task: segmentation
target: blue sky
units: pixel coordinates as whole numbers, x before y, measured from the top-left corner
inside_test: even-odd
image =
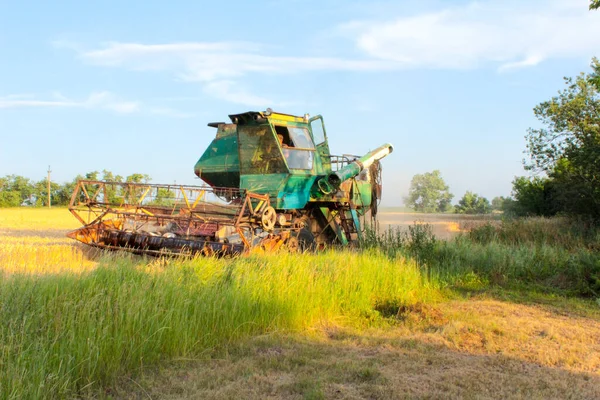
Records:
[[[524,174],[522,163],[527,127],[538,126],[531,109],[564,87],[562,77],[589,70],[590,58],[600,55],[600,12],[588,12],[588,0],[374,1],[261,1],[245,2],[71,1],[43,2],[0,0],[0,175],[19,174],[40,181],[51,164],[53,179],[63,182],[88,171],[107,169],[124,176],[136,172],[149,173],[153,182],[199,184],[193,173],[193,166],[215,134],[207,122],[226,120],[228,114],[270,108],[290,114],[323,114],[333,154],[362,154],[388,141],[395,145],[395,152],[384,160],[384,205],[400,205],[413,175],[439,169],[458,201],[467,189],[490,198],[510,194],[512,178]]]

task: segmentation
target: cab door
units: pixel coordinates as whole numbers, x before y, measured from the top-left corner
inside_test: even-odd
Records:
[[[330,153],[323,119],[321,115],[317,115],[309,120],[310,129],[313,137],[313,141],[316,147],[317,153],[321,162],[319,166],[317,162],[317,174],[326,174],[331,172],[331,166]]]

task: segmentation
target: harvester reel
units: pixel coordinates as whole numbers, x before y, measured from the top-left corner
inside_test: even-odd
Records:
[[[261,222],[262,226],[265,231],[271,231],[274,229],[277,218],[277,215],[275,209],[271,206],[267,206],[263,211],[261,217]]]

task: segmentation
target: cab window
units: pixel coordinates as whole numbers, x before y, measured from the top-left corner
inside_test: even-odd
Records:
[[[314,154],[314,145],[311,139],[309,132],[306,128],[286,126],[275,126],[275,130],[282,149],[282,152],[290,169],[296,169],[311,170],[313,166]]]
[[[261,125],[259,126],[238,126],[239,144],[239,156],[241,171],[242,174],[264,174],[281,173],[287,171],[285,164],[281,156],[280,148],[276,138],[273,134],[269,125]]]

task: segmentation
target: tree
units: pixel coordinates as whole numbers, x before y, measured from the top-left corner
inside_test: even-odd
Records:
[[[590,4],[589,8],[590,10],[594,10],[600,8],[600,0],[590,0]]]
[[[525,162],[526,169],[545,173],[551,181],[544,182],[544,186],[551,186],[554,194],[552,207],[567,213],[588,215],[600,219],[600,93],[596,83],[600,75],[600,62],[595,57],[592,62],[593,74],[581,74],[574,79],[565,77],[567,88],[548,101],[541,103],[534,108],[534,114],[546,127],[538,129],[529,129],[526,137],[529,160]],[[539,186],[540,181],[531,183]]]
[[[490,203],[486,198],[472,192],[467,191],[463,197],[459,201],[458,205],[455,207],[456,213],[467,214],[483,214],[490,213],[492,209]]]
[[[556,189],[553,183],[552,179],[537,177],[532,178],[524,177],[516,177],[513,181],[513,189],[512,194],[515,200],[509,199],[504,202],[504,210],[507,214],[511,214],[517,216],[531,216],[535,215],[542,216],[552,216],[556,214],[560,208],[558,204]]]
[[[35,184],[29,179],[22,176],[16,175],[9,175],[1,179],[0,186],[0,191],[5,192],[5,193],[9,192],[18,193],[19,199],[17,206],[25,202],[32,203],[35,193]],[[14,202],[14,194],[9,195],[4,195],[10,197],[11,201],[10,202],[12,205]]]
[[[99,179],[98,174],[100,173],[97,171],[92,171],[85,174],[85,179],[87,180],[98,181]]]
[[[175,202],[176,197],[174,192],[168,189],[164,188],[158,188],[156,192],[156,196],[150,204],[154,205],[163,206],[172,206]]]
[[[105,170],[102,171],[102,180],[105,181],[117,182],[121,182],[123,181],[123,177],[119,175],[116,175],[116,176],[110,171],[105,169]]]
[[[48,182],[47,178],[35,183],[35,199],[36,197],[35,206],[48,206]],[[61,185],[55,182],[50,181],[50,189],[51,205],[64,205],[68,204],[68,200],[65,198],[64,194],[61,190]]]
[[[492,199],[491,204],[492,210],[496,211],[500,211],[504,210],[504,206],[507,201],[510,201],[510,197],[498,196]]]
[[[16,207],[20,206],[21,203],[20,198],[20,193],[15,191],[7,191],[3,190],[1,191],[0,192],[0,208],[9,207]]]
[[[453,195],[449,192],[449,188],[444,181],[439,170],[435,171],[416,175],[412,178],[408,196],[405,199],[405,203],[410,207],[419,212],[443,212],[448,210],[451,206],[451,202]]]
[[[146,174],[135,173],[128,176],[127,176],[125,181],[129,183],[147,183],[151,180],[150,176]]]

